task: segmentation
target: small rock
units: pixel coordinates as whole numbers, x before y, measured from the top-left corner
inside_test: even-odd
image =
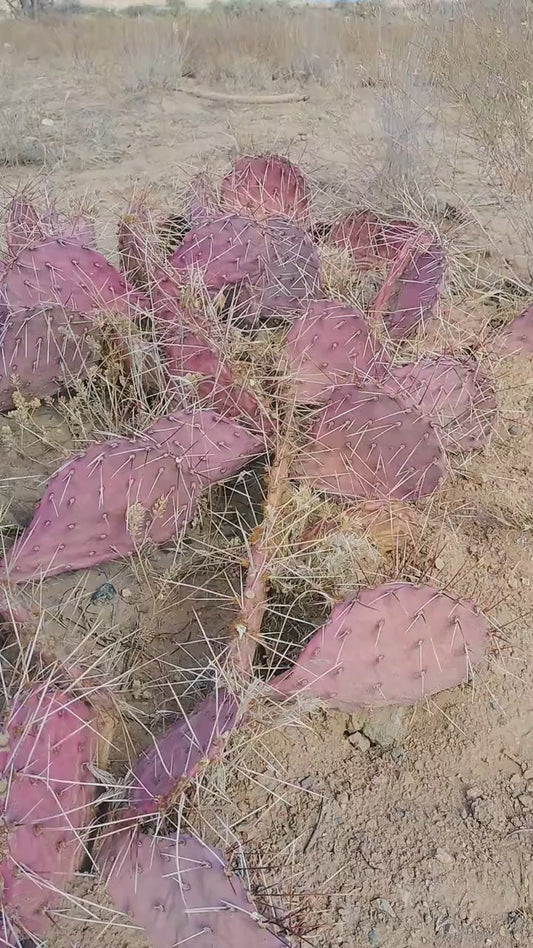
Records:
[[[518,798],[519,802],[524,808],[530,810],[533,806],[533,796],[530,794],[521,794]]]
[[[9,742],[9,734],[6,732],[0,732],[0,746],[1,748],[5,748],[8,746]]]
[[[407,734],[406,717],[409,709],[401,708],[390,708],[386,707],[372,711],[361,730],[371,743],[386,749],[396,744],[401,744]]]
[[[518,587],[518,579],[514,575],[509,577],[507,581],[508,585],[511,589],[516,590]]]
[[[436,569],[440,571],[444,569],[445,565],[445,561],[442,557],[438,557],[435,561],[434,565]]]
[[[41,121],[41,125],[47,127],[53,127],[55,122],[51,119],[47,118],[43,118]]]
[[[435,853],[435,857],[441,864],[446,865],[452,865],[454,861],[454,857],[450,854],[441,848],[437,848]]]
[[[520,435],[521,433],[521,429],[519,426],[515,425],[510,425],[508,429],[510,434],[513,435]]]
[[[121,590],[121,595],[124,600],[130,600],[133,595],[133,593],[131,589],[127,587],[126,587]]]
[[[395,918],[395,914],[393,910],[390,902],[386,899],[381,898],[373,900],[372,904],[377,911],[392,918]]]
[[[90,598],[91,602],[95,604],[99,604],[111,602],[116,597],[116,590],[112,583],[106,582],[97,588]]]
[[[348,738],[348,742],[354,747],[362,752],[366,752],[370,749],[371,745],[370,741],[365,735],[360,732],[356,732],[349,735]]]
[[[466,799],[470,801],[476,800],[482,797],[482,791],[475,787],[473,787],[466,790]]]
[[[379,948],[381,943],[379,935],[377,931],[372,928],[368,933],[368,941],[372,948]]]

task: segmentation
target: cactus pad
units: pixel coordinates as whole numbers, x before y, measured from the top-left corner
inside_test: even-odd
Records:
[[[171,266],[184,278],[196,271],[202,275],[207,290],[216,293],[227,287],[236,286],[247,281],[255,282],[261,274],[262,261],[267,258],[267,243],[263,228],[251,219],[232,214],[224,216],[194,229],[189,232],[180,246],[170,259]]]
[[[94,225],[81,215],[77,215],[69,220],[60,215],[52,208],[44,215],[39,215],[34,206],[25,200],[16,198],[11,202],[6,229],[6,235],[8,248],[12,256],[16,256],[25,249],[50,237],[61,238],[96,249],[96,238]]]
[[[276,155],[267,156],[244,156],[237,159],[228,175],[223,179],[221,187],[221,203],[227,210],[250,215],[259,220],[263,220],[280,215],[302,224],[308,221],[310,209],[310,190],[306,179],[299,168],[283,157]]]
[[[412,705],[432,694],[458,686],[472,678],[473,668],[484,660],[487,642],[487,623],[472,602],[427,585],[417,586],[406,583],[392,583],[362,591],[356,599],[335,606],[328,621],[312,636],[290,671],[276,678],[271,684],[283,696],[308,695],[321,699],[329,707],[350,712],[360,708],[388,705]]]
[[[55,395],[73,380],[85,376],[90,366],[96,362],[97,343],[95,325],[90,319],[81,314],[74,314],[57,307],[38,308],[7,315],[0,329],[0,412],[14,408],[13,395],[16,389],[29,398],[42,398]]]
[[[61,903],[61,892],[77,870],[85,852],[82,833],[91,821],[96,782],[90,771],[91,764],[96,764],[97,736],[94,713],[85,702],[50,686],[38,686],[19,698],[4,725],[2,748],[0,752],[0,809],[3,824],[0,869],[4,934],[8,944],[17,944],[16,935],[44,938],[52,920],[52,913]]]
[[[70,311],[86,313],[111,310],[128,314],[128,304],[139,305],[140,298],[115,269],[100,253],[71,239],[51,238],[40,243],[29,246],[22,250],[4,275],[2,288],[7,304],[14,311],[41,306],[61,306]]]
[[[438,356],[421,358],[418,362],[391,369],[392,380],[399,386],[399,391],[412,401],[414,405],[439,425],[443,445],[449,452],[477,450],[487,444],[494,430],[497,414],[497,404],[493,385],[475,359],[467,357]]]
[[[279,948],[286,943],[268,929],[250,900],[239,876],[230,872],[221,853],[192,836],[182,834],[168,838],[143,834],[139,830],[127,828],[119,832],[110,832],[102,847],[98,861],[109,893],[116,907],[144,930],[150,948],[176,948],[189,943],[198,948]]]
[[[261,453],[261,442],[248,431],[210,411],[183,412],[159,419],[136,439],[123,438],[91,445],[86,452],[69,459],[50,481],[31,522],[9,551],[1,572],[15,583],[75,569],[87,568],[134,553],[147,542],[161,544],[174,538],[193,516],[202,488],[233,475],[256,453]]]
[[[337,385],[367,381],[372,378],[380,378],[388,362],[385,351],[373,336],[369,325],[362,311],[341,301],[320,299],[310,303],[305,314],[293,323],[286,339],[286,351],[288,369],[297,403],[326,401],[331,394],[331,390]]]
[[[199,772],[203,764],[216,759],[225,743],[227,735],[235,726],[239,704],[233,696],[220,692],[215,692],[207,697],[194,711],[191,715],[182,717],[158,739],[154,739],[151,747],[142,753],[133,771],[133,782],[130,797],[130,804],[137,813],[148,814],[167,807],[178,798],[181,791]]]
[[[393,396],[378,387],[369,384],[358,387],[349,384],[335,389],[328,404],[318,412],[308,435],[307,444],[297,463],[296,473],[313,487],[342,497],[365,499],[382,499],[389,497],[403,500],[416,501],[430,494],[439,487],[447,472],[444,455],[433,423],[400,396]]]
[[[393,290],[387,301],[386,310],[382,314],[385,326],[391,339],[400,340],[410,335],[421,326],[425,324],[432,314],[443,288],[446,274],[446,258],[441,244],[436,241],[427,249],[413,253],[407,265],[397,277]]]
[[[253,296],[256,302],[260,317],[291,315],[303,312],[309,300],[318,295],[321,288],[321,261],[314,243],[300,228],[282,218],[270,218],[264,225],[267,242],[267,253],[259,274],[253,283]]]

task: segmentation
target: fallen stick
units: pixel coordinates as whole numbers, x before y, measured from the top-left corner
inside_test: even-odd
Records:
[[[243,94],[235,94],[198,89],[178,87],[177,91],[195,96],[199,98],[211,101],[231,102],[240,103],[262,105],[306,101],[310,98],[308,94],[294,93],[289,93],[274,95],[265,95],[251,96]]]

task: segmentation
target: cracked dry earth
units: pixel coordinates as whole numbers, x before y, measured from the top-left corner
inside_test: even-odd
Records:
[[[273,907],[301,937],[294,943],[315,948],[515,948],[533,943],[533,674],[530,615],[533,609],[533,435],[531,429],[533,362],[523,358],[501,364],[498,378],[502,411],[497,434],[486,453],[473,455],[434,504],[432,522],[440,525],[424,532],[422,543],[409,551],[409,574],[472,596],[489,614],[493,629],[489,664],[470,685],[403,713],[395,711],[349,719],[346,715],[320,712],[306,716],[298,724],[266,732],[256,742],[248,768],[215,768],[212,813],[205,798],[199,819],[224,832],[238,859],[237,840],[246,859],[261,907]],[[49,580],[35,593],[47,614],[46,639],[59,651],[71,649],[92,629],[92,648],[112,648],[121,640],[119,675],[134,661],[139,671],[129,680],[124,698],[140,717],[128,733],[136,749],[144,743],[144,724],[159,728],[176,707],[164,682],[172,668],[174,693],[184,695],[185,708],[195,702],[186,694],[187,670],[198,666],[210,640],[222,641],[232,615],[231,590],[239,582],[238,570],[195,574],[194,583],[172,581],[161,599],[160,575],[175,570],[174,553],[158,553],[148,569],[119,563]],[[348,146],[341,133],[358,109],[360,137],[373,137],[372,89],[361,90],[344,115],[322,89],[311,102],[278,109],[240,107],[231,111],[181,95],[118,101],[115,133],[120,146],[114,163],[80,163],[78,152],[70,168],[50,172],[47,185],[75,197],[90,194],[100,219],[111,221],[110,206],[119,206],[115,182],[152,181],[170,200],[185,163],[226,163],[226,136],[229,128],[241,145],[253,141],[256,149],[299,143],[295,158],[338,194],[339,182],[346,179]],[[48,439],[33,438],[30,425],[21,434],[17,419],[6,419],[14,437],[5,437],[1,456],[2,501],[10,497],[8,518],[23,526],[40,495],[43,480],[75,446],[71,434],[55,410],[44,406],[35,417]],[[145,945],[142,937],[93,906],[106,899],[87,866],[71,890],[74,897],[90,902],[90,917],[76,901],[66,908],[49,940],[50,948],[93,948],[110,943],[117,948]],[[495,213],[489,223],[502,255],[513,259],[518,270],[525,264],[511,234]],[[466,143],[462,154],[462,183],[466,200],[479,172]],[[118,740],[108,767],[118,777],[118,763],[132,750],[126,741]],[[384,579],[397,574],[393,556],[383,556],[378,572]],[[113,246],[113,227],[102,234],[102,248]],[[476,333],[475,311],[462,299],[463,312],[474,313],[468,332]],[[8,187],[20,183],[20,173],[5,175]],[[52,82],[49,112],[59,88]]]

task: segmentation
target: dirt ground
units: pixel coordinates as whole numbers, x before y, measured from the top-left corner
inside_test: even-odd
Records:
[[[451,484],[418,511],[417,538],[400,561],[390,553],[358,565],[375,583],[393,577],[424,579],[473,597],[491,619],[490,657],[471,685],[409,709],[354,716],[320,711],[256,727],[245,749],[238,745],[195,795],[184,818],[246,864],[259,907],[303,948],[441,948],[513,948],[533,943],[533,670],[531,635],[533,600],[533,363],[525,358],[495,359],[490,343],[495,327],[523,309],[522,291],[529,291],[531,260],[523,229],[513,217],[516,198],[487,166],[484,151],[471,135],[459,107],[420,83],[417,94],[417,139],[410,142],[411,184],[407,201],[440,228],[449,246],[451,272],[434,333],[415,345],[420,349],[474,346],[486,337],[486,358],[495,376],[501,412],[497,432],[486,451],[455,462]],[[212,102],[152,84],[135,89],[88,57],[81,26],[77,38],[78,69],[35,36],[10,28],[0,52],[4,82],[4,132],[10,121],[26,159],[0,165],[0,198],[4,204],[23,186],[39,200],[46,193],[64,209],[84,204],[96,219],[101,250],[114,256],[116,221],[132,192],[148,188],[156,206],[181,210],[183,188],[196,170],[207,168],[216,178],[238,153],[270,151],[286,153],[311,176],[318,219],[370,198],[379,206],[390,203],[390,144],[382,118],[386,89],[367,63],[353,72],[349,86],[309,81],[307,102],[267,105]],[[103,655],[127,722],[113,746],[107,768],[118,780],[128,757],[177,712],[176,695],[189,711],[202,685],[198,673],[207,655],[225,640],[241,579],[238,557],[231,554],[231,522],[221,543],[221,564],[214,566],[194,550],[209,526],[200,517],[183,547],[156,553],[149,562],[119,563],[51,579],[23,593],[44,615],[42,638],[47,648],[63,658],[79,646]],[[26,525],[46,479],[85,436],[60,404],[2,419],[1,488],[4,524]],[[88,866],[72,889],[72,899],[48,941],[50,948],[95,948],[100,943],[130,948],[146,944],[124,921],[94,907],[105,898]],[[215,506],[233,502],[229,488],[213,497]],[[210,88],[236,90],[236,80],[224,78]],[[187,76],[179,84],[193,90],[201,81]],[[525,221],[527,200],[518,200]]]

